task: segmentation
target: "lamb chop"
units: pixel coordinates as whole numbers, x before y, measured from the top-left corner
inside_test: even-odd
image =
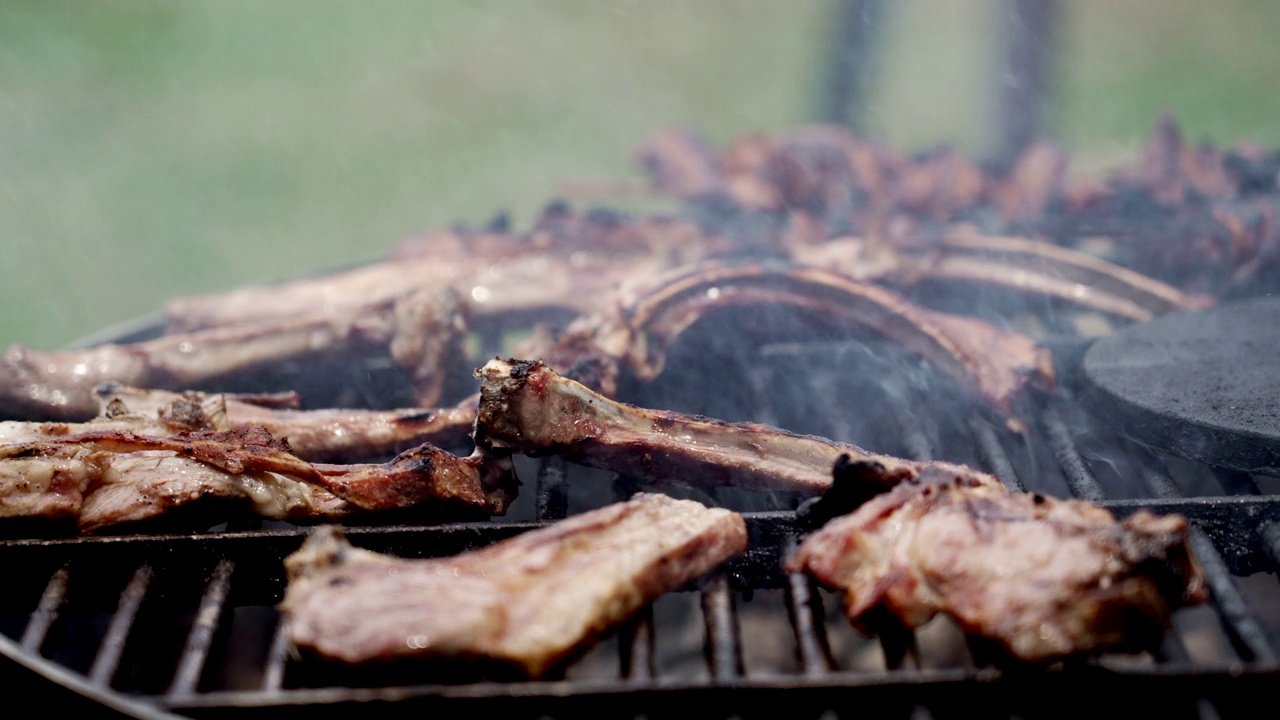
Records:
[[[584,649],[590,642],[664,593],[678,589],[747,549],[745,520],[736,513],[662,495],[640,494],[627,501],[591,511],[488,547],[450,558],[415,560],[391,558],[350,546],[336,527],[319,527],[299,550],[284,560],[290,579],[282,605],[294,647],[311,649],[322,657],[355,663],[414,658],[486,659],[513,666],[529,677],[540,677]]]
[[[274,322],[307,315],[322,307],[328,312],[353,310],[367,314],[387,303],[423,289],[452,289],[459,297],[464,313],[473,327],[510,323],[510,316],[539,317],[549,313],[577,313],[589,307],[592,297],[628,277],[655,272],[696,260],[720,241],[704,236],[692,222],[653,216],[628,220],[610,213],[573,213],[560,204],[550,205],[529,232],[521,235],[460,231],[433,233],[402,243],[392,250],[390,259],[319,277],[173,300],[166,307],[170,333],[244,324],[246,318]]]
[[[12,346],[0,360],[0,412],[12,416],[77,421],[92,417],[98,408],[94,390],[105,381],[132,386],[189,389],[288,359],[304,359],[379,347],[404,369],[415,389],[415,400],[426,408],[436,404],[450,379],[447,368],[459,365],[466,331],[456,295],[433,288],[416,291],[370,308],[323,309],[276,322],[261,321],[178,334],[125,345],[104,345],[84,350],[43,352],[19,345]]]
[[[573,460],[656,483],[693,481],[738,488],[820,494],[832,486],[830,469],[836,458],[846,454],[862,461],[861,485],[865,496],[875,495],[908,479],[936,473],[967,477],[978,483],[999,483],[995,478],[967,467],[939,462],[918,462],[870,453],[859,448],[818,437],[797,435],[755,423],[733,423],[661,410],[643,409],[613,401],[555,372],[542,362],[494,359],[476,373],[483,380],[474,439],[478,447],[495,453],[516,451],[535,456],[560,453]]]
[[[461,458],[428,445],[412,449],[383,464],[329,465],[307,463],[291,453],[287,442],[273,438],[265,428],[247,425],[228,431],[193,431],[165,437],[118,429],[89,429],[79,433],[0,445],[0,517],[74,518],[82,531],[89,532],[111,525],[157,517],[175,508],[207,497],[248,501],[257,513],[269,518],[308,521],[339,518],[355,513],[400,510],[468,517],[503,513],[518,487],[510,460],[476,455]]]
[[[781,327],[769,326],[767,341],[847,336],[869,330],[922,357],[973,395],[992,405],[1015,428],[1022,428],[1014,403],[1031,386],[1052,387],[1053,373],[1050,355],[1025,336],[1000,330],[980,320],[956,316],[922,308],[883,288],[850,280],[842,275],[812,267],[757,263],[726,264],[705,263],[655,279],[649,284],[624,288],[617,294],[615,305],[573,323],[553,347],[540,352],[553,366],[566,370],[585,363],[591,365],[596,386],[609,396],[616,394],[618,376],[625,371],[638,380],[652,380],[663,371],[667,349],[692,325],[717,312],[732,308],[764,308],[794,312],[798,320]]]
[[[1113,650],[1134,652],[1149,649],[1159,642],[1176,608],[1207,601],[1207,586],[1189,546],[1189,523],[1180,516],[1159,517],[1142,510],[1119,522],[1106,510],[1088,503],[1006,491],[1002,486],[949,472],[917,476],[860,506],[850,514],[836,518],[806,538],[786,564],[788,572],[807,572],[829,587],[845,591],[844,611],[851,621],[873,631],[886,611],[908,628],[919,627],[940,612],[954,619],[965,633],[996,643],[1011,658],[1041,664],[1074,655]],[[836,487],[842,483],[840,473],[858,469],[846,459],[837,465]]]
[[[285,439],[298,457],[313,462],[351,461],[355,459],[384,457],[426,443],[441,447],[453,447],[468,443],[476,412],[477,396],[471,396],[453,406],[435,409],[413,409],[373,410],[328,408],[304,410],[296,409],[297,396],[289,392],[268,397],[136,389],[109,383],[97,388],[101,416],[92,424],[100,429],[103,422],[113,419],[141,433],[165,435],[200,429],[228,430],[245,425],[263,426],[275,437]],[[57,423],[0,423],[0,442],[5,442],[5,426],[24,426],[39,430],[41,435],[77,433],[84,425]],[[143,428],[137,425],[138,419],[147,420]],[[292,403],[294,407],[281,407],[282,403]]]

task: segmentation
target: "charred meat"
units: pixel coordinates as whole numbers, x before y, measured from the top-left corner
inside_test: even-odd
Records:
[[[301,521],[342,518],[355,513],[394,510],[450,513],[463,517],[503,514],[518,485],[509,460],[479,456],[459,457],[427,445],[408,450],[385,464],[323,465],[301,461],[284,441],[273,438],[265,428],[247,425],[228,431],[184,432],[164,437],[117,429],[88,430],[74,434],[0,445],[0,517],[38,517],[75,520],[82,531],[90,532],[113,525],[159,517],[174,508],[210,497],[247,503],[263,517]]]
[[[807,572],[825,585],[845,592],[844,610],[851,622],[874,631],[886,612],[910,629],[922,625],[940,612],[952,618],[966,634],[997,643],[1010,658],[1037,663],[1110,650],[1137,652],[1155,646],[1168,626],[1173,609],[1207,600],[1207,586],[1188,544],[1188,522],[1179,516],[1156,516],[1142,510],[1119,522],[1108,511],[1088,503],[1007,491],[1001,486],[954,473],[937,472],[915,478],[871,500],[807,537],[786,564],[789,572]]]
[[[530,677],[539,677],[586,648],[590,642],[665,592],[676,590],[746,550],[747,534],[743,516],[690,501],[643,493],[628,501],[588,512],[483,549],[448,558],[417,560],[392,558],[352,547],[335,527],[318,528],[299,551],[285,559],[290,582],[282,605],[293,644],[328,658],[354,663],[428,657],[483,659],[511,665]]]
[[[820,494],[832,485],[830,467],[843,453],[865,462],[862,481],[869,496],[908,480],[937,471],[971,478],[975,483],[999,483],[997,479],[966,467],[936,462],[916,462],[867,452],[856,447],[817,437],[797,435],[755,423],[732,423],[667,411],[646,409],[615,402],[555,372],[540,361],[492,360],[476,373],[483,381],[475,438],[478,447],[496,451],[517,451],[536,456],[560,453],[573,460],[656,483],[694,482],[751,489]]]
[[[189,430],[227,430],[248,425],[265,427],[274,437],[286,440],[295,455],[311,462],[342,461],[386,457],[426,443],[440,447],[453,447],[468,443],[476,412],[476,396],[472,396],[449,408],[377,410],[327,408],[306,410],[280,406],[281,395],[268,397],[136,389],[108,383],[97,390],[101,410],[99,418],[89,424],[51,423],[0,423],[0,442],[5,442],[5,427],[37,429],[44,434],[69,434],[113,420],[123,428],[140,423],[146,427],[130,428],[145,434],[167,435]]]

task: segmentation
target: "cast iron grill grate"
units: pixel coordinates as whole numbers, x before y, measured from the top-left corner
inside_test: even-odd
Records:
[[[728,490],[663,489],[747,512],[752,550],[724,571],[660,600],[551,680],[532,682],[469,677],[417,667],[335,668],[295,656],[275,609],[286,585],[281,560],[303,542],[305,528],[233,526],[212,533],[4,541],[0,550],[11,583],[0,601],[8,679],[24,677],[20,665],[136,716],[169,712],[195,717],[334,716],[364,708],[391,715],[498,713],[516,717],[734,717],[772,716],[779,698],[796,717],[851,716],[875,707],[914,717],[973,715],[1032,717],[1124,713],[1220,718],[1243,713],[1277,678],[1280,590],[1274,575],[1280,555],[1280,499],[1271,494],[1275,480],[1193,466],[1089,427],[1091,420],[1073,396],[1072,352],[1062,352],[1063,391],[1037,400],[1030,432],[1017,436],[938,387],[928,372],[915,373],[890,349],[849,342],[769,347],[750,355],[695,346],[673,355],[672,366],[690,368],[646,388],[636,402],[735,419],[753,419],[858,443],[872,450],[970,463],[996,475],[1011,488],[1093,500],[1122,516],[1141,508],[1187,515],[1196,526],[1195,545],[1212,589],[1209,607],[1180,611],[1164,644],[1149,654],[1073,661],[1042,669],[995,668],[987,651],[941,619],[916,632],[901,630],[863,638],[839,614],[837,597],[779,568],[802,532],[793,512],[798,497]],[[521,462],[522,478],[536,478],[508,518],[488,523],[350,528],[349,538],[360,547],[409,557],[448,556],[629,495],[641,484],[554,459]],[[707,373],[735,379],[708,395]]]

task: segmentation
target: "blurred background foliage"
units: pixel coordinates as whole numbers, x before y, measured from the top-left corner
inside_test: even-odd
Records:
[[[2,0],[0,15],[0,346],[18,342],[54,349],[88,333],[160,308],[165,299],[309,273],[377,256],[406,235],[454,223],[480,223],[504,209],[525,222],[568,181],[635,177],[632,150],[655,130],[682,125],[722,143],[742,132],[780,130],[814,119],[833,25],[831,0],[475,0],[468,1],[166,0]],[[1172,110],[1189,139],[1227,143],[1245,139],[1280,145],[1280,83],[1274,39],[1280,29],[1280,4],[1262,0],[1079,0],[1065,3],[1049,132],[1078,155],[1076,167],[1096,171],[1133,159],[1158,113]],[[994,93],[992,0],[903,1],[882,28],[886,52],[867,111],[869,133],[908,150],[950,143],[981,153]]]

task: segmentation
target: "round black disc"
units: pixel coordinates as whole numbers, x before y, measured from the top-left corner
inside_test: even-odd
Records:
[[[1280,474],[1280,296],[1227,304],[1205,311],[1164,316],[1147,323],[1130,326],[1115,335],[1098,340],[1084,356],[1084,374],[1091,387],[1092,410],[1126,434],[1172,453],[1216,466],[1269,475]]]

